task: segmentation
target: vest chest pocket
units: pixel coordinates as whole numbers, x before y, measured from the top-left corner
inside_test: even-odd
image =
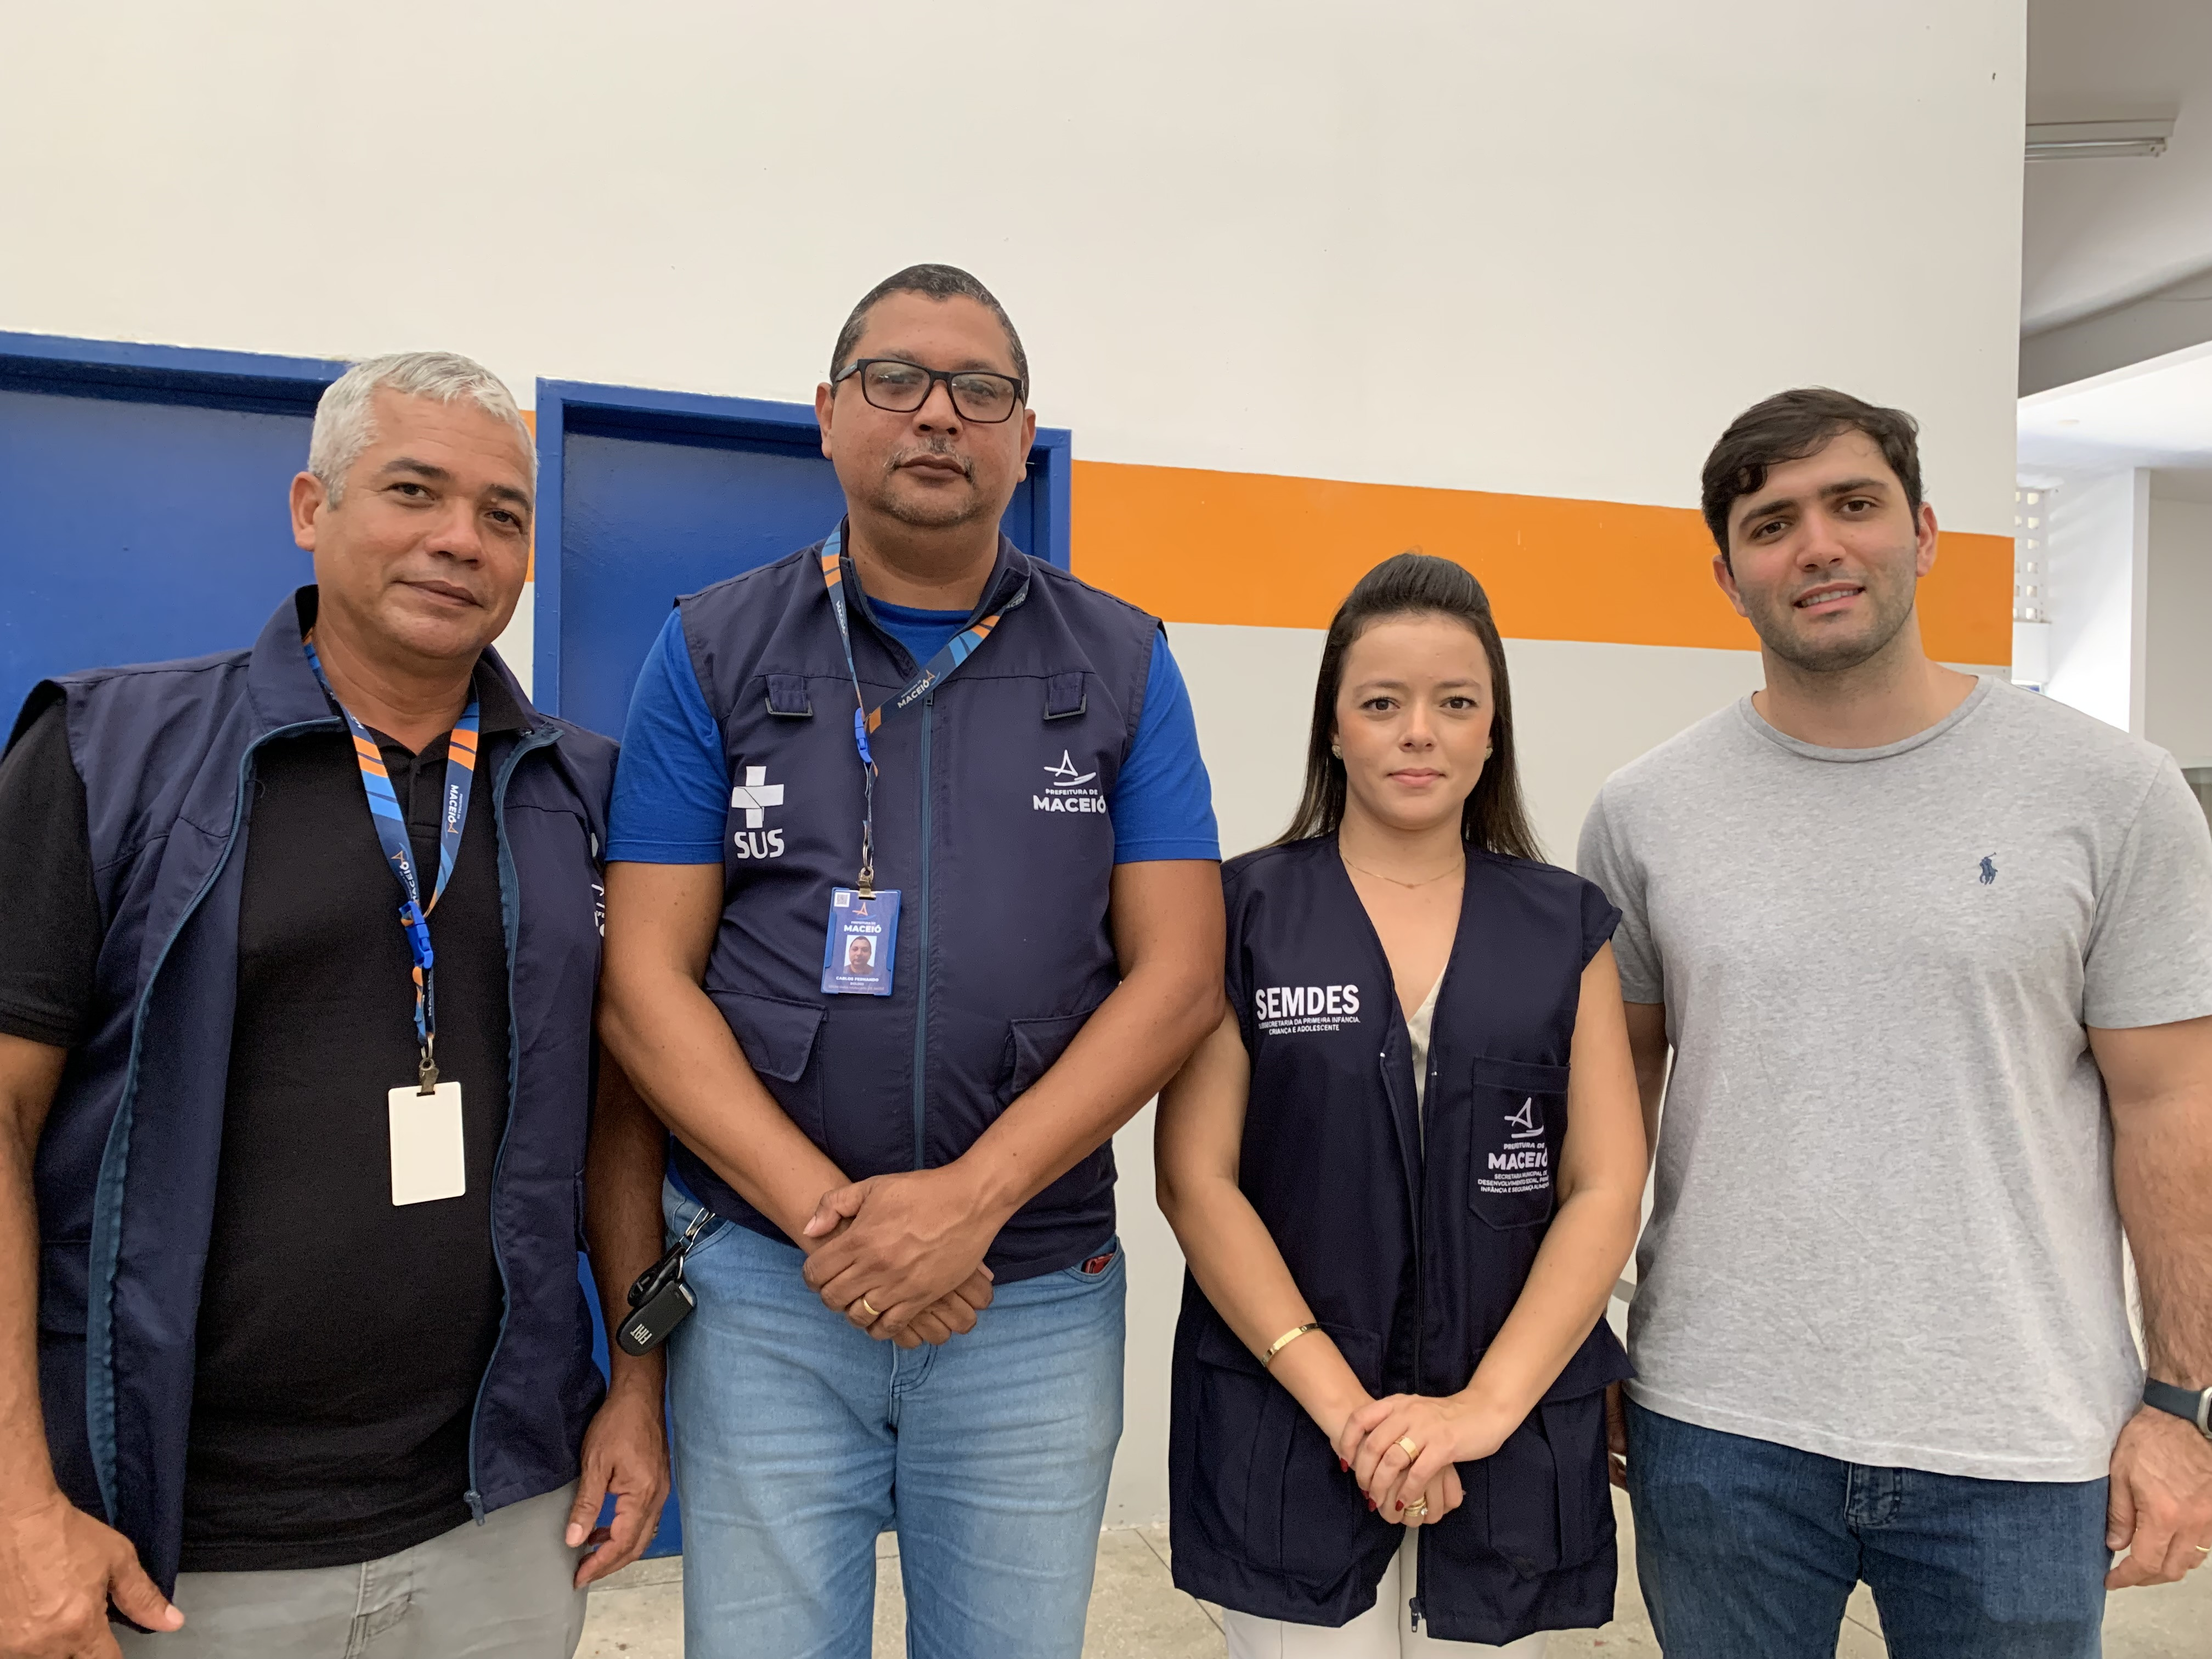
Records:
[[[1003,1109],[1036,1084],[1060,1058],[1096,1010],[1095,1006],[1072,1014],[1012,1021],[1001,1059],[1000,1083],[996,1093],[999,1105]]]
[[[826,1139],[820,1067],[811,1064],[825,1012],[820,1007],[781,999],[708,988],[708,994],[728,1023],[749,1064],[793,1122],[819,1146]]]
[[[1539,1225],[1549,1220],[1553,1208],[1556,1153],[1565,1129],[1569,1068],[1475,1056],[1471,1064],[1469,1206],[1489,1225],[1500,1229]]]
[[[1195,1504],[1201,1522],[1220,1547],[1263,1571],[1321,1586],[1333,1584],[1357,1565],[1358,1533],[1366,1517],[1365,1499],[1352,1476],[1340,1470],[1334,1449],[1297,1402],[1217,1318],[1209,1318],[1195,1343],[1198,1398],[1194,1449]],[[1376,1334],[1324,1322],[1322,1326],[1370,1392],[1379,1392],[1382,1340]]]

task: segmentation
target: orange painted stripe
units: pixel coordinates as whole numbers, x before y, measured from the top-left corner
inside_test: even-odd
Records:
[[[1323,629],[1357,579],[1382,559],[1411,548],[1457,560],[1481,580],[1505,636],[1755,650],[1756,638],[1717,590],[1710,574],[1713,544],[1694,509],[1266,475],[1076,461],[1073,477],[1073,567],[1078,574],[1170,621]],[[1996,665],[2009,662],[2014,549],[2008,537],[1946,532],[1937,568],[1919,590],[1922,627],[1929,653],[1940,659]]]

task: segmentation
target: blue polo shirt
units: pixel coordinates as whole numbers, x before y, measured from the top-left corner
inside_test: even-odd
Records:
[[[721,733],[710,713],[684,641],[679,613],[672,612],[641,667],[628,715],[611,811],[608,860],[667,864],[722,864],[730,784]],[[1163,634],[1152,652],[1146,696],[1134,741],[1107,800],[1117,863],[1220,858],[1218,832],[1188,690]],[[970,613],[896,606],[871,599],[868,605],[876,620],[921,663],[926,663],[969,623]]]

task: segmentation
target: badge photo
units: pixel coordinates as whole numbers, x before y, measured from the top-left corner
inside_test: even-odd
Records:
[[[891,994],[900,894],[886,890],[866,895],[854,889],[834,889],[826,938],[821,989],[826,994],[888,996]]]

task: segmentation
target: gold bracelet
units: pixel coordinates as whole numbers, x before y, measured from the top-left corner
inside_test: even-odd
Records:
[[[1273,1359],[1289,1345],[1304,1335],[1320,1329],[1319,1324],[1309,1322],[1299,1326],[1279,1337],[1261,1358],[1263,1369],[1271,1368]]]

